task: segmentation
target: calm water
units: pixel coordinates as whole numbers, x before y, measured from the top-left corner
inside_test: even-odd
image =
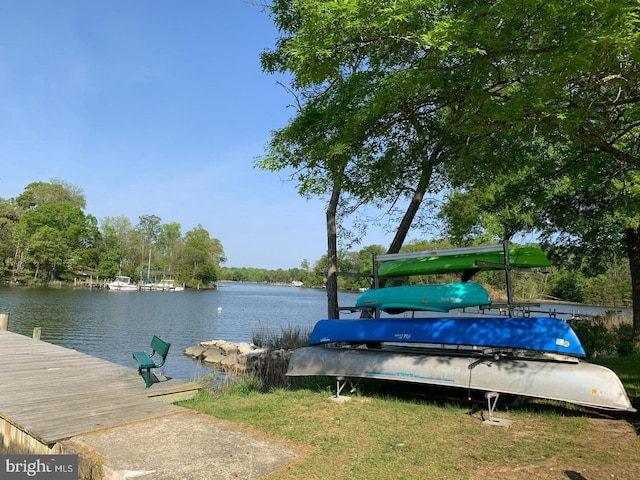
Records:
[[[189,380],[200,378],[208,370],[182,354],[184,349],[202,341],[222,339],[234,342],[251,342],[253,332],[264,330],[278,334],[282,327],[297,326],[310,330],[316,321],[327,316],[327,301],[325,291],[311,289],[253,284],[221,283],[218,291],[150,292],[118,292],[98,290],[8,287],[0,287],[0,312],[9,312],[9,330],[30,337],[34,327],[42,327],[42,340],[133,368],[137,365],[131,356],[133,351],[148,348],[152,335],[156,334],[172,344],[165,371],[168,376]],[[353,306],[357,294],[340,294],[340,304]]]
[[[133,351],[147,348],[154,333],[172,344],[165,371],[166,375],[187,380],[199,379],[208,370],[182,354],[185,348],[203,341],[221,339],[236,342],[251,342],[252,333],[265,331],[278,334],[283,327],[299,327],[310,330],[317,320],[327,317],[327,294],[321,290],[265,285],[234,283],[222,283],[218,291],[150,292],[118,292],[98,290],[7,287],[0,287],[0,312],[9,312],[9,330],[30,337],[34,327],[42,327],[42,340],[133,368],[136,364],[131,357]],[[570,305],[543,305],[537,310],[565,312],[565,318],[574,313],[599,313],[608,309]],[[354,305],[358,294],[341,292],[339,299],[341,307]],[[358,316],[341,314],[345,318]]]

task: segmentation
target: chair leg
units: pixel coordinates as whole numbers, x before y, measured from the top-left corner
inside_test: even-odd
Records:
[[[150,368],[146,370],[146,375],[145,380],[146,384],[146,388],[149,388],[151,385],[151,370]]]

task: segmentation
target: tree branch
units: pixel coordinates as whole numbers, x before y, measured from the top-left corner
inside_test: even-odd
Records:
[[[640,158],[634,156],[622,151],[606,141],[590,130],[587,126],[581,125],[578,130],[578,134],[584,139],[598,148],[603,152],[610,154],[614,158],[637,168],[640,168]]]

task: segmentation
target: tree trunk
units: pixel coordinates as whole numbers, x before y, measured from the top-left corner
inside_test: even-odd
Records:
[[[388,254],[394,253],[398,253],[405,240],[415,216],[417,213],[424,198],[424,195],[428,186],[429,186],[433,170],[432,165],[425,165],[422,171],[419,181],[409,205],[399,225],[395,235],[387,251]]]
[[[640,348],[640,227],[638,228],[630,228],[626,230],[626,238],[631,277],[632,302],[633,314],[633,341]]]
[[[404,242],[416,215],[423,201],[426,190],[430,183],[433,170],[432,164],[428,161],[424,163],[421,175],[409,205],[396,231],[396,233],[387,251],[388,254],[398,253]],[[379,279],[378,288],[383,288],[385,285],[385,279]]]
[[[337,229],[336,218],[341,188],[338,182],[334,183],[332,194],[326,212],[327,238],[328,243],[327,254],[327,277],[326,288],[328,300],[328,319],[339,319],[337,274],[338,270],[337,257]]]
[[[16,282],[17,280],[17,275],[22,273],[23,265],[23,256],[24,258],[23,250],[16,246],[16,252],[14,256],[13,273],[13,281]]]
[[[426,161],[422,170],[421,176],[415,190],[414,194],[406,211],[396,231],[396,233],[387,251],[387,254],[398,253],[405,240],[414,219],[422,203],[426,190],[430,183],[433,170],[433,165]],[[385,284],[385,279],[379,279],[378,284],[378,288],[384,288]],[[370,314],[364,311],[360,313],[360,318],[367,318]],[[377,268],[374,264],[373,269]]]

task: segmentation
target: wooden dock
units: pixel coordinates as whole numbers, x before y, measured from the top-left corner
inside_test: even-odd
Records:
[[[0,331],[0,418],[5,428],[0,431],[6,445],[11,442],[7,437],[8,431],[17,429],[44,445],[50,447],[60,441],[71,437],[112,427],[180,412],[182,408],[168,403],[193,396],[200,388],[200,384],[173,379],[160,379],[148,389],[135,368],[128,368],[69,349],[6,331]]]

